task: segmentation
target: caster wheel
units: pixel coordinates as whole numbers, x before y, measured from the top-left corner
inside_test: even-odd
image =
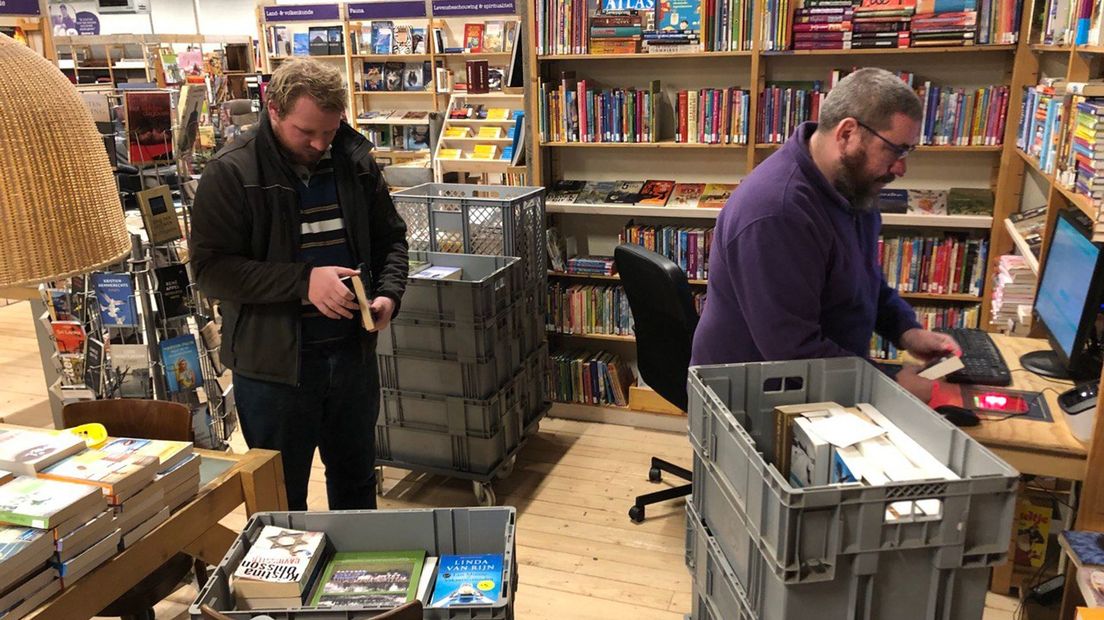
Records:
[[[657,468],[653,467],[648,471],[648,477],[649,481],[653,482],[657,482],[661,481],[661,476],[662,472]]]
[[[635,505],[630,508],[628,513],[631,520],[635,523],[640,523],[644,520],[645,514],[645,510],[643,506]]]
[[[510,458],[509,461],[504,464],[495,475],[497,479],[504,479],[510,476],[515,469],[516,461],[516,455]]]
[[[494,506],[496,501],[495,495],[492,486],[488,483],[475,481],[477,482],[473,482],[473,489],[478,505],[486,507]]]

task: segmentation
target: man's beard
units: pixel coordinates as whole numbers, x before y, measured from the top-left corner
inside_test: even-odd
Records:
[[[834,186],[849,202],[853,210],[857,212],[867,212],[875,210],[877,206],[878,193],[883,186],[893,181],[896,177],[891,173],[871,179],[865,172],[867,160],[866,150],[860,150],[849,154],[845,152],[841,158],[840,168],[835,181]]]

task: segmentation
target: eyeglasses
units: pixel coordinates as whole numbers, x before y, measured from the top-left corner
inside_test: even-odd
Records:
[[[857,124],[871,133],[889,146],[896,156],[896,159],[900,160],[905,158],[918,147],[917,145],[899,144],[893,142],[883,136],[871,127],[856,119]]]

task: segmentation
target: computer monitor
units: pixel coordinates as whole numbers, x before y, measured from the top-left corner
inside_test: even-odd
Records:
[[[1092,242],[1091,223],[1078,212],[1064,210],[1059,212],[1049,245],[1035,300],[1034,317],[1047,334],[1052,350],[1030,353],[1021,358],[1022,367],[1041,375],[1066,379],[1078,379],[1096,377],[1100,375],[1099,338],[1096,325],[1104,290],[1104,253],[1099,245]]]

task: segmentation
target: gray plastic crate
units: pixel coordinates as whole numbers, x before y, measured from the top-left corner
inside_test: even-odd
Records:
[[[529,372],[523,367],[514,379],[488,399],[481,400],[401,390],[381,389],[381,408],[377,426],[403,427],[448,434],[482,438],[493,438],[505,429],[513,429],[507,442],[507,450],[515,446],[518,439],[516,435],[519,422],[524,420],[529,404]]]
[[[236,620],[248,620],[265,613],[277,620],[362,620],[379,614],[356,609],[316,609],[235,611],[229,579],[264,525],[303,530],[324,531],[337,551],[396,551],[423,548],[428,555],[503,553],[503,596],[494,606],[424,609],[423,620],[511,620],[514,616],[517,575],[515,532],[517,511],[510,507],[485,508],[457,508],[323,512],[279,512],[257,513],[252,517],[189,608],[191,620],[201,620],[200,606],[204,604]]]
[[[461,267],[461,280],[435,280],[413,277],[408,280],[397,321],[420,319],[447,321],[475,322],[493,319],[532,288],[525,279],[521,259],[505,256],[489,256],[411,251],[410,258],[438,266]]]
[[[522,259],[526,280],[530,282],[546,281],[546,261],[544,189],[537,187],[519,187],[459,184],[428,183],[391,194],[397,210],[407,225],[407,239],[411,250],[506,256],[515,256]]]
[[[934,618],[960,620],[982,618],[990,572],[988,567],[951,568],[938,566],[940,553],[934,549],[907,549],[885,554],[846,556],[834,581],[794,584],[786,584],[767,566],[767,562],[757,550],[751,549],[748,581],[744,581],[739,568],[728,561],[711,526],[699,519],[691,499],[687,512],[687,563],[694,577],[693,589],[695,600],[692,617],[696,620],[750,618],[756,620],[853,620],[858,619],[929,620]]]
[[[695,485],[695,498],[726,556],[733,565],[747,564],[744,548],[757,547],[766,559],[766,569],[786,583],[831,581],[878,559],[916,549],[935,554],[934,564],[941,569],[990,566],[1006,560],[1016,497],[1018,473],[984,447],[931,410],[867,362],[858,358],[831,359],[693,367],[689,371],[690,433],[696,453],[715,475]],[[864,401],[877,407],[886,417],[962,479],[891,483],[877,487],[857,484],[796,488],[762,455],[774,441],[773,409],[777,406],[833,400],[847,407]],[[937,500],[943,504],[940,516],[886,522],[886,508],[891,502]]]
[[[526,308],[519,300],[489,320],[473,322],[464,322],[409,318],[401,314],[391,323],[389,328],[380,332],[377,345],[377,353],[388,355],[439,355],[466,362],[484,362],[496,355],[505,352],[511,356],[511,364],[516,367],[521,363],[521,357],[531,351],[525,340],[519,316]]]
[[[429,353],[389,355],[377,355],[382,388],[478,399],[488,399],[518,372],[523,364],[518,340],[504,339],[495,342],[495,353],[484,360],[467,361],[454,355]]]
[[[686,528],[686,563],[693,577],[691,608],[691,617],[695,620],[760,620],[752,611],[744,591],[740,586],[731,568],[713,539],[708,534],[692,504],[688,501]]]

